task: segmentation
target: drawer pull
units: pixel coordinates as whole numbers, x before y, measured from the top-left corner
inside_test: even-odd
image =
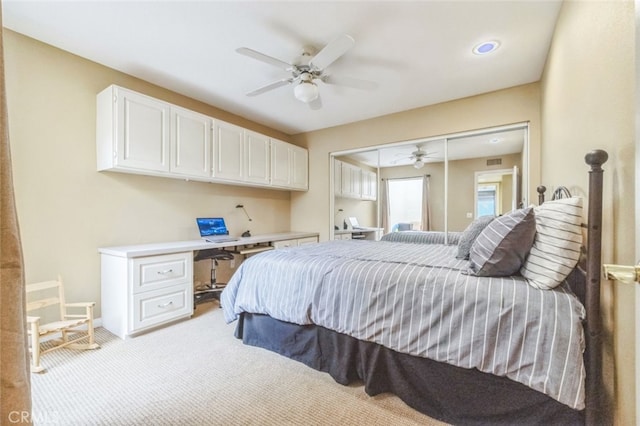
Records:
[[[163,304],[159,304],[158,307],[161,308],[166,308],[172,305],[173,305],[173,301],[168,301],[170,302],[167,302]]]
[[[168,269],[163,271],[159,271],[156,273],[164,275],[174,272],[173,271],[172,269]]]

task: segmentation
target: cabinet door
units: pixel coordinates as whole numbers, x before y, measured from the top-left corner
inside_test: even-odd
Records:
[[[342,197],[342,162],[338,160],[334,160],[334,195],[337,197]]]
[[[118,87],[115,91],[115,97],[117,116],[116,135],[116,158],[117,166],[141,170],[160,171],[169,171],[170,104]]]
[[[244,139],[245,181],[259,184],[270,185],[270,166],[271,162],[270,153],[270,140],[268,137],[252,131],[244,130]]]
[[[240,127],[221,121],[215,120],[214,127],[213,171],[213,177],[226,180],[243,181],[244,179],[243,159],[244,153],[244,129]]]
[[[361,198],[361,188],[362,186],[361,169],[357,167],[353,166],[350,168],[351,180],[351,189],[350,193],[353,198]]]
[[[290,144],[275,139],[271,139],[271,182],[272,186],[287,187],[291,186],[291,155]]]
[[[352,188],[351,179],[352,177],[351,172],[351,168],[349,164],[342,162],[340,163],[341,169],[341,195],[344,197],[352,197]]]
[[[361,189],[362,199],[369,200],[376,200],[377,196],[377,173],[365,170],[362,170],[362,187]]]
[[[308,190],[308,151],[304,148],[293,145],[290,145],[291,171],[291,188]]]
[[[171,107],[171,122],[172,126],[171,139],[171,172],[187,176],[202,177],[207,177],[211,176],[211,167],[210,163],[211,159],[211,137],[212,119],[204,115],[188,110],[175,107]]]
[[[359,167],[343,162],[342,165],[342,173],[341,177],[342,181],[341,190],[342,197],[351,198],[361,198],[361,170]]]

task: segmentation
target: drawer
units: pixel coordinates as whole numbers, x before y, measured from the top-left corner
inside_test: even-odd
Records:
[[[303,245],[316,243],[318,242],[318,238],[314,236],[315,237],[310,237],[302,238],[298,239],[298,245]]]
[[[131,280],[132,286],[132,291],[134,294],[167,287],[178,284],[192,281],[193,267],[192,252],[184,252],[175,254],[151,256],[132,259],[132,263],[131,272],[133,276]]]
[[[291,240],[274,241],[272,244],[276,249],[282,248],[293,247],[298,246],[298,240],[295,239]]]
[[[172,287],[138,294],[133,296],[133,312],[132,333],[142,329],[161,324],[184,317],[190,316],[193,311],[193,291],[191,286],[187,284],[183,284]]]

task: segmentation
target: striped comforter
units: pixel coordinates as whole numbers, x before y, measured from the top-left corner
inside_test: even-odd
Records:
[[[248,259],[239,267],[222,294],[221,300],[226,321],[231,323],[243,312],[265,314],[280,320],[298,324],[315,324],[362,340],[375,342],[397,351],[509,378],[541,392],[575,409],[584,409],[584,368],[582,358],[584,343],[581,321],[585,314],[584,308],[565,284],[549,291],[532,288],[523,277],[490,278],[467,275],[468,261],[455,259],[458,246],[355,240],[339,240],[265,252]]]
[[[445,244],[445,233],[436,231],[400,231],[386,234],[381,237],[382,241],[402,242],[406,243],[425,244]],[[462,232],[448,232],[446,235],[448,244],[458,244]]]

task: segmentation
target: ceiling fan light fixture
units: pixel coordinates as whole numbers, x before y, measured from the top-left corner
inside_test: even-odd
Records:
[[[294,96],[299,100],[305,103],[309,103],[313,101],[318,98],[319,92],[318,88],[313,82],[303,81],[294,87]]]
[[[413,167],[417,169],[421,169],[424,165],[424,163],[422,159],[417,159],[414,164]]]

